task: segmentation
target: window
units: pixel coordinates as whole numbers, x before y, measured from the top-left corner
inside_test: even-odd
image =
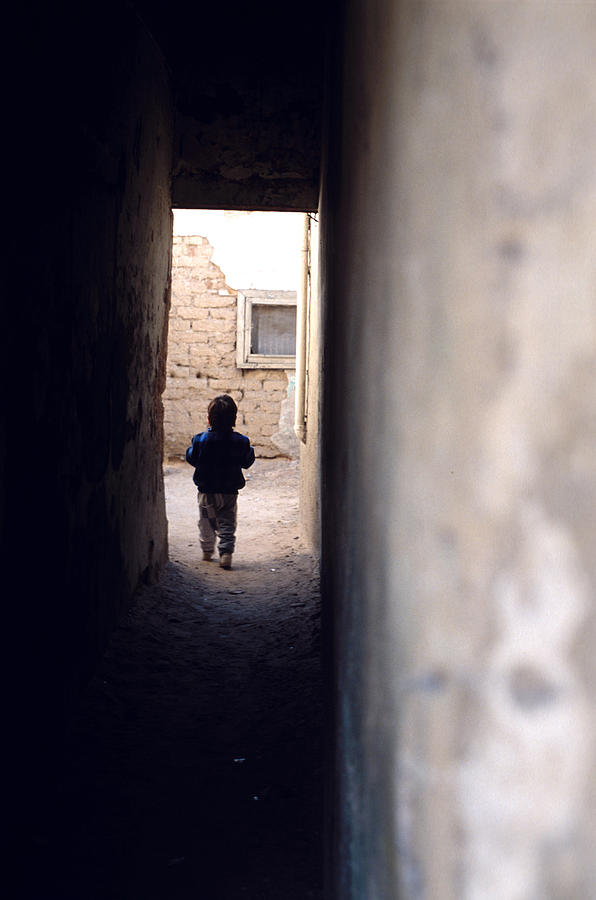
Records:
[[[295,368],[296,340],[296,291],[269,291],[247,290],[238,294],[237,347],[237,367],[242,368]]]

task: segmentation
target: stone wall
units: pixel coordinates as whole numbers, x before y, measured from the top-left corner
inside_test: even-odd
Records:
[[[171,242],[170,174],[172,163],[172,108],[166,68],[154,43],[125,6],[107,3],[96,13],[86,6],[73,10],[71,28],[80,38],[72,43],[69,30],[33,16],[41,45],[28,50],[39,69],[33,106],[24,106],[26,120],[13,144],[21,158],[9,170],[30,172],[7,201],[12,211],[5,290],[14,302],[5,308],[0,337],[5,376],[0,423],[1,496],[3,566],[20,583],[13,602],[5,604],[15,707],[8,716],[19,775],[9,766],[25,818],[28,798],[38,799],[45,773],[54,780],[53,762],[68,713],[140,582],[156,578],[167,559],[167,537],[162,470],[162,393],[164,385]],[[32,364],[23,367],[23,339],[27,335]],[[35,221],[33,240],[23,238]],[[30,117],[38,131],[28,132]]]
[[[296,440],[287,440],[287,408],[293,386],[293,371],[242,369],[236,367],[237,292],[227,285],[224,274],[212,261],[213,248],[205,237],[174,236],[172,278],[172,302],[170,316],[166,386],[164,396],[165,456],[172,457],[183,455],[193,434],[205,429],[208,403],[216,394],[229,393],[236,401],[239,408],[237,428],[249,436],[258,456],[267,457],[295,455],[297,448]]]

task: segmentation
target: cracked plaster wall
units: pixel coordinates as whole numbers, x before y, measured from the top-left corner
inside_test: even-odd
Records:
[[[293,370],[267,369],[239,369],[236,359],[237,311],[237,291],[230,287],[223,272],[212,260],[214,249],[205,237],[177,234],[174,238],[171,304],[164,406],[165,454],[170,457],[183,456],[193,435],[207,428],[207,408],[211,399],[219,393],[229,393],[238,404],[237,429],[248,435],[257,455],[264,457],[287,456],[291,458],[297,455],[297,441],[293,432]]]

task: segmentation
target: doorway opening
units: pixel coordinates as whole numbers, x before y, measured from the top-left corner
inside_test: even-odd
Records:
[[[67,832],[70,866],[59,873],[57,893],[64,899],[120,897],[167,900],[254,898],[261,900],[321,900],[323,894],[322,680],[319,647],[320,602],[317,553],[303,527],[299,510],[300,483],[311,462],[300,471],[300,459],[307,446],[290,420],[298,453],[272,451],[282,432],[280,411],[270,429],[257,430],[258,418],[277,378],[282,385],[279,408],[288,397],[288,368],[238,366],[237,350],[226,329],[238,330],[237,283],[217,261],[208,235],[180,235],[187,287],[191,281],[191,261],[204,254],[203,288],[211,292],[206,308],[180,303],[179,331],[184,334],[189,363],[168,356],[168,386],[181,392],[169,400],[187,409],[182,386],[192,392],[183,444],[164,460],[164,480],[169,531],[169,561],[160,582],[142,586],[129,613],[115,631],[108,650],[88,690],[75,728],[62,798],[72,828]],[[238,430],[246,432],[259,451],[239,497],[237,544],[231,571],[202,560],[198,538],[197,491],[183,454],[192,434],[204,429],[207,400],[221,392],[236,396],[239,410]],[[267,346],[274,349],[277,325],[258,311],[258,342],[267,334]],[[246,281],[240,285],[249,301],[261,300],[250,291],[292,290],[289,286]],[[210,369],[219,353],[239,380],[233,383]],[[229,214],[229,221],[247,221],[247,214]],[[251,343],[257,356],[266,343]]]
[[[183,456],[193,434],[204,429],[207,405],[216,394],[230,394],[238,405],[238,430],[246,430],[258,458],[299,459],[300,445],[296,432],[297,316],[306,261],[302,251],[305,215],[297,213],[209,210],[174,210],[172,286],[164,408],[165,460]]]
[[[194,757],[210,754],[203,764],[210,777],[203,787],[214,831],[206,836],[204,823],[181,854],[191,860],[200,844],[209,846],[209,889],[214,897],[322,897],[322,713],[319,645],[320,607],[317,553],[302,525],[300,456],[306,449],[303,406],[297,400],[297,379],[304,383],[306,365],[296,346],[305,340],[297,322],[304,319],[305,288],[312,260],[304,251],[306,217],[301,214],[224,211],[174,211],[172,290],[166,390],[164,396],[166,456],[164,470],[170,561],[166,578],[172,579],[174,637],[170,644],[189,658],[179,675],[188,679],[179,692],[183,720],[185,703],[193,703],[201,724]],[[205,430],[208,401],[221,392],[231,395],[238,404],[237,430],[247,435],[257,455],[254,465],[244,472],[246,487],[239,491],[236,545],[231,572],[202,559],[198,538],[197,492],[184,453],[193,433]],[[236,865],[230,866],[224,855],[231,837]]]

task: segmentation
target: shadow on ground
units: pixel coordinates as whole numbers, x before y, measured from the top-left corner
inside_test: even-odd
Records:
[[[56,795],[56,817],[52,830],[41,834],[37,879],[44,888],[36,900],[281,900],[322,898],[322,850],[321,679],[319,656],[319,596],[315,562],[297,538],[296,466],[282,461],[256,466],[243,502],[237,563],[231,573],[199,560],[193,490],[184,466],[173,466],[166,479],[169,517],[178,505],[189,520],[170,529],[171,560],[159,585],[143,588],[115,635],[100,668],[89,687],[72,731],[64,770]]]

